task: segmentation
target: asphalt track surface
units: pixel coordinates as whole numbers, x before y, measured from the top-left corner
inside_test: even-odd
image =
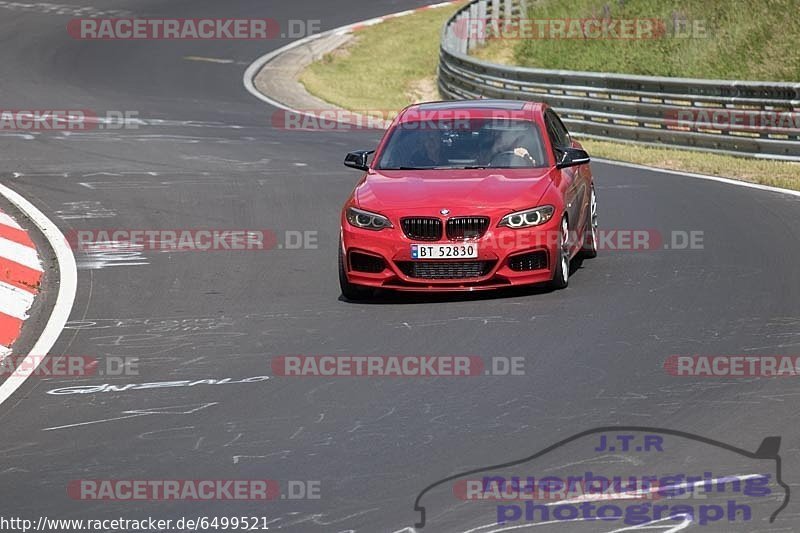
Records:
[[[705,436],[751,451],[767,436],[782,436],[783,479],[792,487],[800,483],[800,431],[796,422],[797,384],[794,378],[719,380],[670,377],[661,366],[670,354],[797,354],[800,350],[800,198],[660,173],[594,163],[603,228],[704,232],[702,250],[606,251],[577,270],[565,292],[530,291],[457,297],[386,297],[358,305],[340,300],[335,258],[339,209],[359,175],[340,164],[346,150],[376,145],[380,132],[323,133],[278,131],[269,126],[272,109],[243,90],[241,73],[252,60],[288,41],[144,42],[78,42],[64,31],[70,16],[0,5],[0,92],[3,108],[64,108],[134,110],[143,118],[171,121],[130,130],[65,135],[0,133],[3,181],[33,202],[66,232],[73,229],[256,228],[318,232],[319,249],[196,253],[142,252],[143,258],[77,256],[80,282],[72,317],[52,353],[140,357],[140,377],[31,379],[0,409],[0,515],[35,518],[179,518],[183,516],[266,516],[272,530],[342,532],[408,531],[419,518],[413,507],[418,493],[433,482],[466,470],[518,459],[581,431],[610,424],[657,426]],[[46,393],[59,387],[271,376],[270,359],[283,354],[438,354],[523,357],[526,375],[439,379],[279,378],[250,383],[65,395]],[[91,502],[70,500],[65,487],[75,479],[234,479],[321,480],[321,499],[295,502]],[[412,1],[366,0],[83,2],[74,4],[153,17],[271,17],[280,21],[319,18],[326,29],[424,4]],[[492,522],[492,515],[478,516],[446,497],[428,507],[429,531],[463,531]],[[799,503],[791,502],[776,520],[720,525],[722,531],[800,531]],[[701,457],[716,474],[721,452],[701,449],[646,458],[656,467],[679,472],[688,459]],[[535,467],[538,471],[583,460],[589,447],[564,450]],[[227,64],[184,60],[187,55],[231,59]],[[594,522],[580,531],[611,531],[620,525]],[[579,531],[578,525],[562,524],[558,531]]]

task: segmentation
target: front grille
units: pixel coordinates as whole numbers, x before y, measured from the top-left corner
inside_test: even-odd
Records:
[[[454,279],[475,278],[482,277],[488,274],[496,261],[404,261],[396,263],[403,273],[409,277],[423,279]]]
[[[429,217],[415,217],[411,218],[405,218],[401,219],[401,224],[404,232],[407,237],[414,240],[429,241],[437,241],[441,239],[442,235],[442,224],[440,219]]]
[[[352,270],[360,272],[373,273],[380,273],[386,268],[386,264],[383,258],[357,252],[350,252],[350,265]]]
[[[488,228],[489,224],[489,217],[457,217],[447,220],[446,231],[447,237],[452,240],[476,239],[482,237]]]
[[[544,251],[535,251],[514,256],[509,259],[509,268],[516,271],[528,271],[533,270],[546,269],[548,264],[547,259],[547,253]]]

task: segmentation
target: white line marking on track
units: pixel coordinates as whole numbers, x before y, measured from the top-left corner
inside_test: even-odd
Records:
[[[89,6],[83,7],[65,4],[61,4],[42,2],[29,3],[16,1],[6,1],[4,0],[0,2],[0,8],[46,14],[61,15],[70,15],[74,17],[82,17],[101,18],[105,17],[126,18],[134,14],[130,11],[120,10],[101,10]]]
[[[41,431],[51,431],[71,428],[84,426],[102,423],[140,417],[145,415],[142,413],[138,413],[125,416],[118,417],[85,422],[45,428]]]
[[[676,533],[691,526],[692,521],[689,515],[677,514],[670,517],[657,520],[638,525],[624,527],[620,529],[613,529],[607,533],[620,533],[626,531],[657,529],[663,530],[662,533]],[[510,531],[532,529],[537,527],[555,524],[564,524],[574,522],[595,522],[595,520],[586,518],[575,518],[577,519],[559,520],[553,520],[533,523],[529,522],[521,524],[505,525],[494,523],[487,524],[470,529],[462,533],[501,533]],[[663,522],[676,520],[682,518],[682,522],[676,525],[670,523],[662,526],[654,525]],[[417,530],[413,528],[406,528],[395,533],[417,533]]]
[[[48,355],[60,335],[69,317],[75,299],[77,288],[77,270],[75,260],[67,240],[55,224],[31,203],[13,190],[0,184],[0,193],[25,214],[37,226],[47,239],[54,251],[59,268],[58,294],[51,314],[39,338],[21,365],[24,370],[13,375],[0,385],[0,406],[33,374],[44,359],[35,354]]]
[[[592,157],[592,161],[624,167],[650,171],[714,181],[722,183],[765,191],[774,192],[800,197],[800,191],[786,189],[722,177],[697,173],[658,168],[644,165]],[[798,172],[800,172],[800,165],[798,165]]]
[[[184,56],[183,59],[189,61],[205,62],[221,64],[231,64],[236,62],[230,59],[223,59],[207,57],[197,56]]]
[[[205,409],[212,406],[218,405],[218,401],[209,403],[192,405],[168,407],[125,411],[122,414],[126,416],[91,421],[46,428],[42,431],[50,431],[103,423],[156,414],[189,415]]]
[[[95,270],[110,267],[119,267],[140,266],[149,265],[150,263],[147,257],[142,254],[143,246],[124,242],[114,241],[97,241],[83,246],[77,261],[77,267],[81,270]]]

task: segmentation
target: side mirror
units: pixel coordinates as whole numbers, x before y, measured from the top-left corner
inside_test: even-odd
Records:
[[[558,150],[561,154],[561,158],[555,166],[560,169],[585,164],[590,162],[590,156],[585,150],[577,148],[568,147],[566,148],[559,148]]]
[[[344,163],[345,166],[359,170],[368,171],[369,169],[367,162],[369,155],[375,152],[375,150],[356,150],[348,153],[345,158]]]

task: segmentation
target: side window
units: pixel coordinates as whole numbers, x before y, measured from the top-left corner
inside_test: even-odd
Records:
[[[558,140],[555,134],[551,119],[549,113],[545,113],[544,120],[547,134],[549,138],[552,148],[553,156],[558,160],[558,155],[556,152],[556,148],[558,145]]]
[[[547,132],[549,138],[552,146],[552,154],[556,161],[558,161],[560,156],[558,152],[558,147],[563,146],[563,140],[558,135],[552,119],[552,115],[549,111],[544,114],[544,119]]]
[[[548,128],[551,132],[551,137],[556,147],[569,147],[571,144],[571,139],[566,128],[556,114],[550,110],[547,110],[546,115]]]
[[[567,129],[557,115],[553,113],[554,122],[557,130],[560,131],[565,143],[565,146],[571,146],[572,142],[571,137]]]

